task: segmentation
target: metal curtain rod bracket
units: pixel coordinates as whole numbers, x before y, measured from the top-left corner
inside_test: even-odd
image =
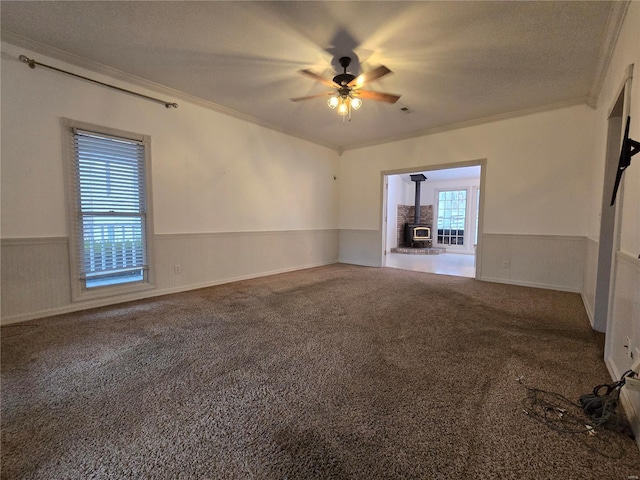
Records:
[[[29,58],[24,55],[20,55],[19,58],[20,61],[27,64],[31,69],[35,69],[36,65],[43,67],[81,79],[95,83],[99,85],[148,100],[162,104],[167,108],[178,108],[178,104],[174,102],[169,102],[132,91],[119,87],[102,82],[80,75],[41,63]]]

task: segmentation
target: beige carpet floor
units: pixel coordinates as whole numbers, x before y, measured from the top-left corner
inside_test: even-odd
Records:
[[[602,359],[602,348],[590,326],[579,296],[575,294],[479,282],[473,279],[399,270],[332,265],[22,323],[1,328],[2,479],[194,479],[628,479],[640,474],[640,453],[634,440],[623,432],[603,430],[592,436],[561,433],[527,415],[523,403],[528,386],[552,391],[574,400],[598,384],[611,382]]]

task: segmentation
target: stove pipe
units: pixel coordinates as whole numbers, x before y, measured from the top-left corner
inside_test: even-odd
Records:
[[[420,224],[420,200],[421,182],[425,181],[428,178],[422,174],[410,174],[411,180],[415,182],[415,211],[414,224]]]

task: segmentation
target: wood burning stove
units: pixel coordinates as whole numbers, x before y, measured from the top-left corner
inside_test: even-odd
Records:
[[[412,247],[430,247],[432,238],[431,235],[431,229],[429,225],[423,224],[420,223],[420,184],[428,178],[422,174],[410,174],[411,180],[415,182],[415,212],[414,223],[405,223],[405,242]]]
[[[431,242],[432,239],[431,234],[431,228],[425,225],[421,224],[410,224],[408,222],[405,226],[405,237],[406,243],[413,247],[416,242]]]

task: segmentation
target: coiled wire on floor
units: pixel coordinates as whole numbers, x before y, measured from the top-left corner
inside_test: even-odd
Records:
[[[572,401],[560,394],[536,388],[527,387],[527,396],[523,400],[524,413],[555,431],[566,434],[582,434],[584,441],[589,448],[606,457],[613,458],[621,458],[624,454],[624,444],[621,440],[620,435],[630,435],[621,423],[618,411],[621,390],[628,376],[637,375],[630,369],[616,382],[596,386],[591,393],[580,396],[577,402]]]

